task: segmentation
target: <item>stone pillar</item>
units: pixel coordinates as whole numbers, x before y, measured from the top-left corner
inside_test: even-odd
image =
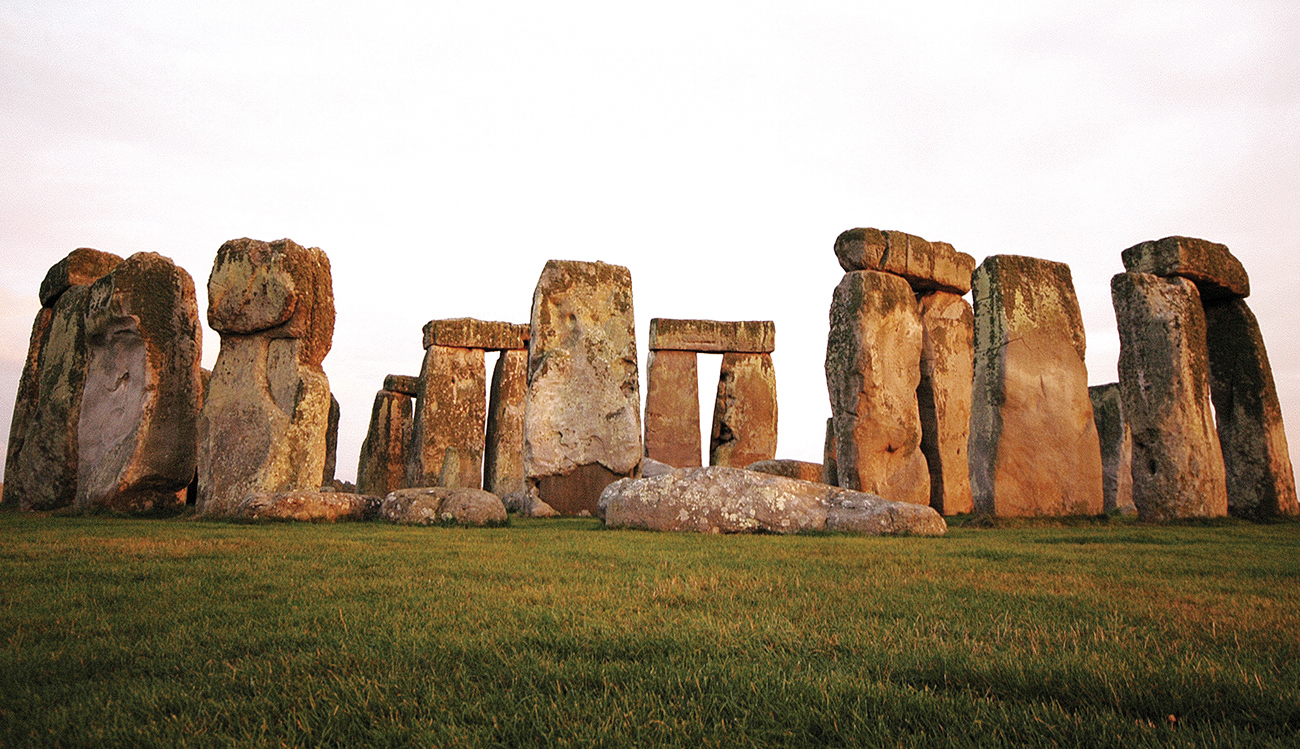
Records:
[[[973,274],[975,363],[969,455],[974,510],[1002,516],[1066,515],[1101,514],[1103,507],[1101,452],[1087,388],[1084,329],[1068,265],[1022,256],[998,255],[987,257]]]
[[[825,439],[824,437],[823,472],[822,483],[838,487],[838,459],[833,418],[828,418],[826,422]]]
[[[434,344],[427,348],[420,376],[420,387],[415,406],[412,449],[409,457],[407,482],[410,487],[429,487],[444,486],[481,489],[482,485],[486,388],[483,349],[442,346]]]
[[[728,352],[723,355],[713,415],[710,444],[710,465],[743,468],[755,462],[774,459],[776,453],[778,420],[777,395],[774,370],[770,354]]]
[[[1165,278],[1144,273],[1122,273],[1113,277],[1111,286],[1121,345],[1119,364],[1120,387],[1124,413],[1132,432],[1132,465],[1133,499],[1140,518],[1148,520],[1220,516],[1228,514],[1224,464],[1210,408],[1205,319],[1195,284],[1184,278]]]
[[[1215,410],[1217,431],[1222,450],[1226,474],[1229,512],[1235,516],[1256,519],[1299,513],[1294,476],[1278,398],[1263,338],[1255,317],[1244,300],[1236,298],[1205,305],[1211,395]]]
[[[341,407],[335,396],[331,392],[326,437],[326,451],[325,466],[323,471],[321,487],[333,487],[337,466],[337,444],[338,430],[341,413]]]
[[[411,441],[412,427],[412,394],[385,389],[376,394],[367,435],[362,444],[357,472],[357,493],[361,495],[384,496],[391,492],[404,487],[408,447]]]
[[[969,475],[968,449],[973,377],[973,314],[971,306],[961,295],[952,292],[936,291],[921,295],[918,300],[923,333],[920,382],[917,392],[922,431],[921,449],[926,458],[930,480],[930,505],[943,516],[972,512],[973,504]]]
[[[270,243],[244,238],[225,243],[218,251],[208,283],[208,324],[221,335],[221,349],[213,371],[199,423],[199,513],[227,514],[249,495],[318,489],[324,472],[330,398],[329,383],[320,364],[331,347],[335,316],[329,260],[319,248],[305,248],[285,238]]]
[[[674,467],[701,466],[701,427],[699,417],[699,396],[697,354],[692,351],[666,350],[650,350],[647,368],[648,383],[645,410],[645,453],[647,457]]]
[[[526,349],[503,350],[495,365],[491,384],[486,429],[486,439],[484,459],[484,489],[500,497],[519,497],[526,492],[523,459],[524,412],[527,387],[528,354]]]
[[[533,296],[524,436],[524,465],[529,488],[536,496],[562,514],[596,513],[601,490],[616,479],[638,475],[642,456],[639,385],[631,278],[627,268],[601,263],[550,260],[542,272]]]
[[[825,367],[837,448],[838,487],[873,493],[889,500],[929,505],[930,497],[928,468],[921,447],[921,426],[916,394],[919,381],[923,334],[915,297],[907,281],[894,274],[867,270],[847,272],[834,292],[830,313],[830,329]]]
[[[87,368],[78,429],[79,469],[77,487],[77,507],[84,509],[100,507],[120,511],[140,511],[183,504],[196,468],[197,423],[202,395],[200,363],[202,341],[193,279],[163,255],[137,252],[90,286],[86,326]]]
[[[1119,383],[1111,383],[1089,387],[1089,395],[1093,405],[1094,417],[1101,449],[1103,472],[1103,508],[1106,513],[1117,511],[1128,513],[1136,512],[1133,502],[1132,489],[1132,433],[1124,414]]]

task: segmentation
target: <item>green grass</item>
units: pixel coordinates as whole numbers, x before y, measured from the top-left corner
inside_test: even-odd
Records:
[[[1300,524],[1165,526],[1112,523],[953,529],[946,538],[707,536],[600,530],[595,520],[513,521],[509,528],[475,529],[303,524],[243,525],[193,521],[0,515],[0,745],[5,746],[1092,746],[1296,746],[1300,735]]]

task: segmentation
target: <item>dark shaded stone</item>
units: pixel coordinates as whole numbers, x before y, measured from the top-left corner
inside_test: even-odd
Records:
[[[41,284],[39,294],[42,307],[52,307],[60,295],[69,288],[78,285],[89,285],[113,270],[123,259],[117,255],[88,248],[78,248],[50,268]]]
[[[418,396],[419,376],[394,375],[390,374],[385,377],[383,389],[392,392],[399,393],[411,396]]]
[[[1136,511],[1132,497],[1132,440],[1131,431],[1123,413],[1122,399],[1118,382],[1088,387],[1102,454],[1103,476],[1103,507],[1106,512],[1121,511]]]
[[[1190,279],[1197,285],[1203,304],[1223,299],[1249,296],[1249,278],[1240,261],[1223,245],[1196,238],[1172,236],[1159,240],[1144,242],[1122,251],[1122,258],[1125,270],[1132,273],[1146,273],[1161,276],[1176,276]]]
[[[335,396],[331,393],[326,435],[326,448],[325,463],[321,483],[322,487],[329,486],[334,482],[337,465],[337,448],[338,430],[341,413],[340,405]]]
[[[623,477],[611,471],[600,463],[593,463],[575,467],[569,474],[541,476],[536,480],[538,493],[545,503],[562,515],[579,515],[585,513],[594,516],[603,490],[610,484]]]

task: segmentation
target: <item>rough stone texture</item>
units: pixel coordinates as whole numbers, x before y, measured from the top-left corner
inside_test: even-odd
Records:
[[[722,360],[713,416],[710,444],[710,465],[740,468],[756,461],[773,459],[776,452],[778,436],[778,418],[777,395],[774,370],[770,353],[725,353]]]
[[[835,242],[835,252],[842,268],[848,272],[868,270],[889,272],[904,277],[917,292],[941,290],[965,295],[971,288],[971,277],[975,264],[974,257],[956,251],[951,245],[941,242],[932,242],[900,232],[858,227],[841,233]]]
[[[697,356],[693,351],[670,350],[659,351],[651,350],[648,355],[645,415],[645,456],[675,467],[701,466],[701,431],[699,417],[699,394]]]
[[[157,253],[136,253],[89,287],[85,337],[87,365],[78,432],[79,471],[77,485],[77,506],[83,509],[98,507],[121,511],[144,510],[184,503],[184,491],[196,471],[197,423],[202,397],[200,366],[202,335],[193,280],[188,273]]]
[[[20,378],[11,420],[3,481],[11,487],[5,505],[17,507],[19,498],[22,494],[22,456],[26,439],[39,401],[40,366],[53,318],[53,309],[43,306],[34,320],[27,355]]]
[[[337,443],[339,422],[341,415],[341,406],[335,397],[331,392],[326,435],[326,455],[321,485],[323,487],[333,485],[337,466]]]
[[[1135,511],[1132,494],[1132,434],[1124,415],[1119,383],[1110,383],[1088,387],[1101,449],[1103,472],[1103,507],[1106,512],[1124,511]]]
[[[968,448],[973,376],[973,312],[970,304],[959,295],[940,291],[923,295],[918,300],[923,336],[920,382],[917,393],[922,432],[921,449],[926,458],[930,480],[930,505],[943,515],[967,514],[974,509],[969,474]]]
[[[383,520],[394,523],[423,525],[454,524],[479,526],[502,525],[507,522],[507,511],[500,498],[493,494],[476,488],[453,487],[402,488],[387,495],[379,509],[378,515]]]
[[[208,284],[210,325],[221,334],[221,346],[199,422],[199,513],[225,515],[250,494],[270,494],[318,488],[324,473],[331,390],[320,363],[331,347],[334,315],[329,259],[317,248],[304,248],[287,239],[269,243],[241,238],[226,243],[219,249]]]
[[[483,350],[435,345],[426,349],[415,407],[411,452],[408,457],[407,486],[416,487],[444,486],[481,489],[486,415],[486,384]]]
[[[423,345],[426,349],[434,345],[450,347],[490,350],[527,350],[530,334],[529,326],[504,322],[484,321],[472,318],[430,320],[423,328]]]
[[[833,418],[827,418],[824,442],[824,454],[822,482],[834,486],[838,486],[838,451]]]
[[[1126,271],[1133,273],[1146,273],[1161,276],[1175,276],[1187,278],[1195,282],[1202,300],[1206,304],[1223,299],[1249,296],[1249,278],[1243,266],[1225,245],[1188,237],[1171,236],[1163,239],[1140,243],[1123,251],[1122,260]]]
[[[1112,277],[1111,288],[1120,339],[1119,380],[1124,412],[1132,433],[1132,497],[1141,519],[1156,520],[1227,515],[1228,506],[1224,463],[1210,405],[1205,318],[1196,286],[1188,279],[1127,272]]]
[[[365,495],[385,496],[390,492],[404,487],[406,466],[412,431],[412,409],[413,399],[407,394],[382,390],[376,394],[368,430],[361,448],[357,473],[357,493]]]
[[[385,377],[383,389],[391,392],[398,393],[410,396],[417,396],[420,380],[418,376],[395,375],[391,374]]]
[[[670,473],[677,468],[673,466],[648,457],[643,459],[641,469],[641,473],[642,477],[650,477]]]
[[[376,496],[307,489],[281,493],[249,495],[230,512],[232,517],[246,520],[263,521],[268,520],[330,522],[369,520],[377,514],[381,498]]]
[[[791,478],[818,483],[823,483],[824,468],[822,464],[787,459],[758,461],[745,467],[746,470]]]
[[[113,270],[123,259],[117,255],[88,248],[78,248],[50,268],[40,287],[39,296],[42,306],[52,308],[59,296],[72,286],[81,285],[89,285]]]
[[[770,353],[774,351],[775,339],[775,324],[771,321],[726,321],[653,318],[650,323],[649,334],[649,347],[650,351],[663,350],[672,350],[707,353]]]
[[[974,510],[1001,516],[1099,515],[1103,509],[1101,453],[1087,387],[1084,329],[1068,265],[1022,256],[998,255],[987,257],[974,274],[975,366],[969,451]]]
[[[1226,471],[1229,512],[1235,516],[1255,519],[1299,513],[1294,476],[1280,406],[1264,341],[1256,319],[1244,300],[1234,299],[1205,306],[1211,395],[1215,410],[1216,424]]]
[[[929,505],[929,472],[921,447],[921,425],[916,393],[919,382],[923,333],[915,297],[907,282],[897,275],[872,271],[848,272],[835,290],[830,311],[830,324],[825,369],[834,425],[839,487],[881,495],[889,500]]]
[[[551,260],[546,264],[535,290],[532,303],[528,390],[525,413],[524,466],[531,490],[562,514],[594,513],[603,486],[620,477],[637,475],[642,455],[639,385],[631,278],[627,268],[601,263]]]
[[[527,493],[523,462],[523,431],[525,402],[527,391],[527,371],[528,359],[526,350],[508,350],[501,352],[495,365],[491,383],[486,426],[483,471],[485,489],[503,498]]]
[[[704,468],[684,468],[657,477],[621,480],[607,487],[600,500],[599,511],[606,526],[709,533],[733,533],[756,532],[789,533],[828,530],[850,531],[875,535],[890,534],[943,535],[947,528],[941,516],[928,506],[891,502],[876,496],[806,481],[733,468],[716,466]]]

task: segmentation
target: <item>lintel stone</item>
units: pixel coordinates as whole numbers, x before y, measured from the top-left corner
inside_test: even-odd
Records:
[[[418,395],[419,379],[417,376],[398,375],[390,374],[385,377],[383,388],[384,390],[405,395],[412,396]]]
[[[1223,299],[1249,296],[1249,277],[1240,261],[1223,245],[1196,238],[1172,236],[1161,239],[1141,243],[1122,251],[1122,260],[1126,271],[1133,273],[1147,273],[1164,277],[1174,276],[1187,278],[1195,283],[1203,304]]]
[[[772,353],[775,346],[775,326],[773,321],[735,321],[689,320],[654,318],[650,324],[650,350],[676,350],[703,353]]]
[[[971,279],[976,263],[972,256],[955,250],[952,245],[942,242],[930,242],[918,237],[901,232],[866,228],[855,228],[841,233],[835,243],[835,252],[842,268],[847,272],[866,270],[887,272],[904,277],[916,292],[943,291],[964,294],[971,290]]]
[[[529,325],[495,321],[484,321],[473,318],[455,318],[429,321],[423,328],[423,347],[427,349],[434,345],[457,348],[467,348],[502,351],[527,349],[530,335]]]

